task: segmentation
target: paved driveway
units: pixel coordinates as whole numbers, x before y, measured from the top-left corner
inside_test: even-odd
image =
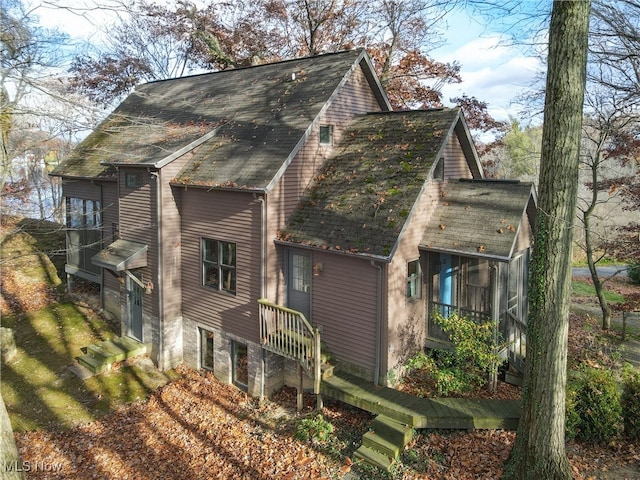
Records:
[[[598,274],[602,277],[609,277],[615,274],[626,277],[627,275],[626,266],[605,266],[603,267],[597,267]],[[573,275],[579,277],[590,277],[591,275],[589,269],[586,267],[582,267],[578,268],[573,268]]]

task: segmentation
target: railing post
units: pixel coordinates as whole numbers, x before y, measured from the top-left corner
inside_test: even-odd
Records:
[[[321,349],[321,344],[320,333],[318,328],[316,328],[314,334],[315,345],[314,352],[314,382],[315,380],[314,389],[314,393],[319,395],[320,391],[321,371],[322,356]]]

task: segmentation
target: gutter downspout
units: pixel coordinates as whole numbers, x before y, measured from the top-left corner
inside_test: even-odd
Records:
[[[372,260],[370,265],[377,270],[376,320],[375,360],[374,373],[374,385],[378,387],[380,380],[381,352],[381,333],[382,325],[381,327],[382,317],[382,266],[381,266]]]
[[[154,172],[149,172],[152,178],[156,179],[156,189],[157,233],[158,263],[158,275],[157,280],[158,290],[158,313],[159,329],[158,364],[161,371],[165,371],[164,346],[164,335],[163,331],[164,325],[164,316],[163,293],[164,289],[163,278],[163,269],[164,265],[163,258],[162,233],[162,200],[161,177],[161,172],[158,170]]]
[[[497,347],[498,342],[500,315],[500,294],[499,290],[500,280],[499,276],[500,272],[498,264],[494,261],[489,262],[491,273],[491,293],[492,297],[491,304],[492,313],[491,314],[494,330],[494,352]],[[491,392],[493,392],[497,386],[497,373],[491,373],[489,380],[489,387]],[[507,350],[507,359],[509,359],[509,353]]]
[[[104,212],[105,208],[103,183],[96,183],[100,191],[100,207],[101,223],[100,227],[101,231],[100,236],[100,250],[102,250],[104,243],[103,235],[104,229]],[[105,279],[105,275],[104,268],[100,268],[100,310],[104,312],[105,304],[104,300],[105,292],[104,287]]]
[[[264,194],[260,196],[256,196],[257,200],[260,204],[260,230],[261,234],[260,249],[260,298],[266,298],[266,195]],[[262,357],[260,391],[260,399],[263,400],[265,396],[265,375],[267,362],[266,361],[266,351],[263,347],[262,352]]]
[[[261,241],[261,247],[260,274],[261,278],[260,293],[260,298],[266,298],[266,236],[266,195],[262,195],[257,197],[258,202],[261,204]]]

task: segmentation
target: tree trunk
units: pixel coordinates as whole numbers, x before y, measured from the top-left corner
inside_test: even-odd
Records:
[[[611,310],[604,295],[603,283],[598,275],[596,263],[594,256],[594,247],[593,249],[591,218],[598,202],[598,171],[602,163],[601,159],[600,146],[598,146],[595,160],[590,165],[592,177],[592,194],[590,202],[587,209],[583,211],[583,220],[585,239],[585,252],[589,269],[602,314],[602,328],[606,330],[610,329],[611,315]]]
[[[505,471],[504,479],[571,479],[571,473],[565,450],[565,400],[568,324],[570,292],[573,229],[576,216],[579,152],[586,72],[587,46],[590,0],[561,1],[555,0],[553,6],[550,29],[542,152],[539,183],[539,197],[530,283],[530,314],[528,323],[525,380],[523,394],[523,410],[515,444]]]
[[[604,294],[604,287],[597,271],[596,261],[594,259],[594,254],[591,236],[592,234],[590,220],[593,209],[591,208],[585,211],[583,215],[583,220],[585,231],[585,251],[588,265],[596,294],[602,313],[602,326],[603,330],[608,330],[611,326],[611,309],[609,306]],[[597,195],[597,191],[594,189],[595,195]]]

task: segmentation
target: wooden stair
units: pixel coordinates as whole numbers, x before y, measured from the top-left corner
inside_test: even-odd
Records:
[[[100,374],[109,371],[114,363],[120,362],[128,359],[146,354],[146,346],[134,340],[127,337],[115,337],[115,338],[91,345],[83,349],[84,353],[76,358],[79,364],[95,374]]]
[[[387,471],[412,437],[415,428],[446,429],[498,429],[517,430],[522,404],[517,400],[494,400],[451,398],[422,398],[384,386],[376,386],[360,378],[341,372],[336,372],[331,376],[324,377],[321,386],[321,394],[379,415],[372,422],[372,431],[363,436],[363,443],[354,454],[355,457]]]
[[[393,463],[411,440],[414,434],[414,429],[391,418],[384,415],[379,415],[372,421],[372,430],[363,435],[362,445],[353,453],[355,457],[384,470],[389,471]]]

